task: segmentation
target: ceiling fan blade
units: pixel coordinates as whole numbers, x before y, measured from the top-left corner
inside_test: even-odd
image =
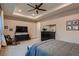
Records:
[[[29,4],[26,4],[29,6],[33,8],[35,8],[35,7]]]
[[[40,7],[44,4],[42,3],[40,3],[37,7],[39,8]]]
[[[38,10],[36,10],[37,15],[38,14]]]
[[[48,11],[45,9],[39,9],[37,10]]]
[[[29,11],[29,12],[34,10],[36,9],[32,9],[27,11]]]

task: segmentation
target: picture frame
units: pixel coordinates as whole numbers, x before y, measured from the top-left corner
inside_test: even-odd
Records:
[[[9,31],[13,31],[12,27],[11,29],[10,27]]]
[[[67,31],[71,31],[72,29],[72,21],[67,21],[66,24],[66,29]]]
[[[72,30],[72,26],[68,25],[67,27],[66,25],[66,30],[71,31]]]
[[[79,20],[76,19],[76,20],[67,21],[66,24],[66,30],[71,31],[78,31],[79,29]]]
[[[73,26],[73,28],[72,29],[76,31],[79,30],[78,24],[77,26]]]
[[[73,20],[73,29],[74,31],[78,31],[79,29],[79,20]]]
[[[4,29],[8,29],[8,26],[4,26]]]
[[[72,21],[67,21],[66,24],[67,26],[71,26],[72,25]]]
[[[73,26],[77,26],[79,24],[78,20],[73,20]]]

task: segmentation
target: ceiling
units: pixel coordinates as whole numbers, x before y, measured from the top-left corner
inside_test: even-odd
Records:
[[[79,4],[65,3],[43,3],[43,4],[40,8],[48,10],[46,11],[39,11],[39,15],[38,13],[37,15],[35,11],[31,11],[29,12],[27,11],[33,8],[29,6],[28,7],[27,3],[2,3],[1,6],[3,10],[5,15],[10,16],[16,17],[14,16],[25,18],[31,21],[37,21],[41,19],[45,18],[51,15],[54,15],[60,12],[68,10],[74,9],[79,7]],[[35,4],[39,5],[39,3],[29,3],[34,6]]]

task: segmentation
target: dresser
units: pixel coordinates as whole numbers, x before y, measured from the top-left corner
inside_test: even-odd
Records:
[[[18,41],[29,40],[30,39],[29,34],[22,34],[20,35],[15,35],[15,40]]]
[[[51,39],[55,39],[55,32],[47,31],[42,31],[41,34],[41,40],[43,41]]]

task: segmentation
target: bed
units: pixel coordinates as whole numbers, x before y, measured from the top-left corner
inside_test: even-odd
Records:
[[[50,39],[50,40],[43,41],[39,43],[35,44],[34,43],[31,47],[27,47],[28,49],[28,53],[27,51],[26,56],[79,56],[79,44],[70,43],[62,41]]]

